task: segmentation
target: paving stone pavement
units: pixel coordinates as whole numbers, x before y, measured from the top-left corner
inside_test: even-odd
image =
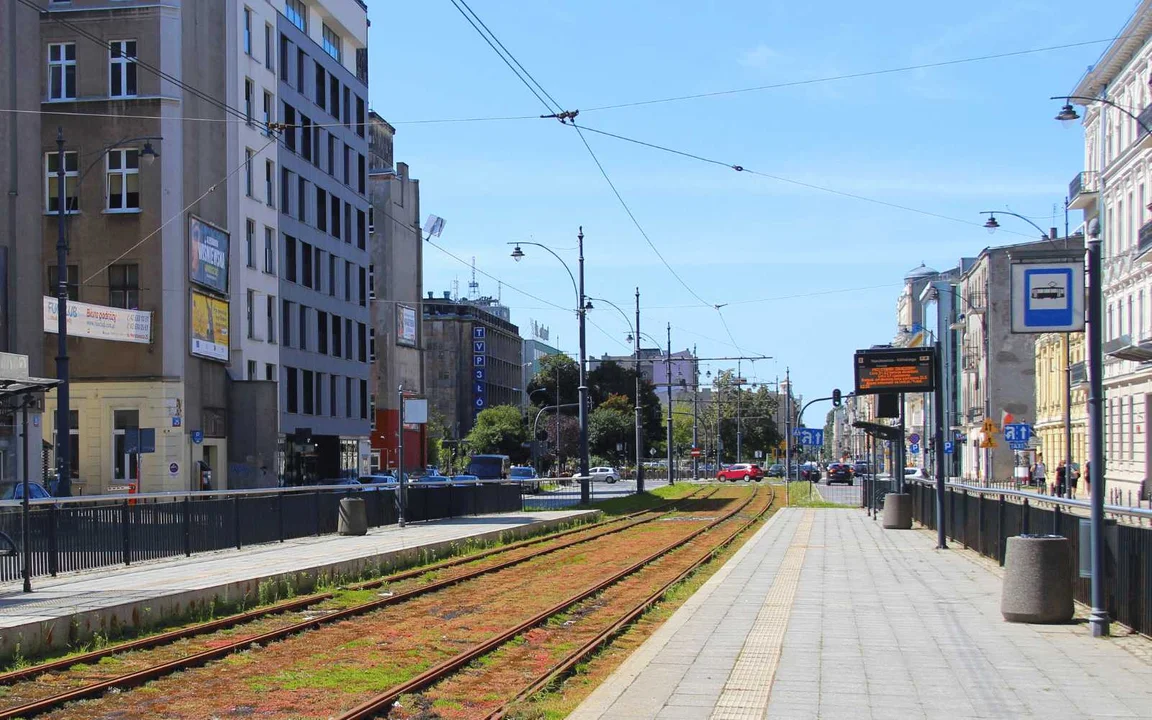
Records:
[[[580,720],[767,718],[797,719],[894,718],[917,720],[1115,718],[1152,718],[1152,641],[1138,637],[1097,641],[1083,623],[1053,626],[1006,624],[999,614],[1001,575],[972,553],[958,548],[937,552],[933,535],[920,530],[886,531],[859,509],[782,509],[569,717]],[[732,678],[746,652],[771,660],[762,631],[773,616],[786,624],[775,673],[764,689],[737,687]],[[772,604],[788,574],[787,561],[802,543],[802,566],[789,608]]]

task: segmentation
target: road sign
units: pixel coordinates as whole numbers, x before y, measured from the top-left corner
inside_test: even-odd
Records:
[[[1076,332],[1084,329],[1085,270],[1082,259],[1065,259],[1056,261],[1016,262],[1011,265],[1012,333],[1067,332]]]
[[[1032,427],[1025,423],[1014,423],[1010,424],[1006,424],[1003,431],[1004,439],[1011,444],[1020,443],[1026,443],[1032,436]]]
[[[810,446],[822,446],[824,443],[824,430],[815,428],[800,428],[801,432],[799,437],[801,445]]]
[[[914,445],[919,444],[921,439],[919,433],[913,433],[908,436],[908,442]]]
[[[797,427],[793,428],[792,435],[795,437],[799,437],[803,428]]]
[[[178,474],[180,469],[178,462],[171,462],[168,467],[169,473],[174,476]]]
[[[979,443],[979,447],[983,449],[995,448],[997,445],[994,435],[989,434]]]
[[[920,447],[918,443],[912,443],[910,446],[910,454],[919,454],[920,450]]]
[[[763,452],[759,450],[756,450],[754,454],[755,458],[759,459],[763,458]]]
[[[932,350],[918,349],[889,349],[873,350],[856,350],[855,357],[855,390],[857,395],[870,394],[913,392],[931,392],[934,388],[934,354]]]
[[[173,428],[178,428],[182,426],[182,417],[178,415],[172,417],[171,422]]]
[[[996,433],[998,429],[996,423],[990,418],[986,418],[983,422],[982,428],[982,432],[986,434],[991,435]]]
[[[1023,451],[1029,449],[1029,443],[1025,441],[1014,441],[1009,443],[1010,448],[1015,451]]]
[[[700,449],[698,448],[693,448],[691,451],[691,457],[696,458],[701,457],[702,453]]]
[[[191,431],[191,439],[194,444],[201,444],[204,439],[204,435],[202,431],[198,430]]]
[[[949,441],[945,441],[944,446],[944,454],[953,454],[954,446],[953,442]]]
[[[155,428],[126,428],[124,432],[124,452],[131,455],[151,453],[155,452]]]

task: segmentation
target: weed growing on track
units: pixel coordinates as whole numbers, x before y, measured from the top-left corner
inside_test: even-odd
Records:
[[[794,482],[788,484],[788,505],[792,507],[817,508],[843,508],[849,506],[824,500],[817,489],[809,482]]]

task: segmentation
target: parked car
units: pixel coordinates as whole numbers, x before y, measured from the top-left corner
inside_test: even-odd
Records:
[[[814,462],[805,462],[800,467],[800,479],[814,483],[819,481],[822,476],[822,472],[818,464]]]
[[[454,475],[450,478],[441,476],[439,479],[443,481],[450,481],[453,483],[470,483],[479,482],[480,480],[478,476],[469,474]]]
[[[828,465],[827,472],[828,484],[841,483],[852,484],[854,475],[852,467],[846,463],[835,462]]]
[[[904,471],[904,476],[906,480],[928,480],[929,478],[927,472],[924,468],[914,467],[906,467]]]
[[[716,476],[717,481],[736,481],[740,480],[760,482],[764,476],[763,470],[757,464],[741,463],[737,463],[719,471]]]
[[[540,485],[539,478],[534,468],[527,466],[513,466],[510,471],[510,479],[520,482],[522,492],[529,492],[534,493],[540,491]]]
[[[611,467],[600,466],[602,467],[593,467],[588,471],[592,481],[603,481],[609,483],[615,483],[620,480],[620,476],[617,470]]]
[[[22,500],[24,497],[23,486],[23,481],[5,481],[0,483],[0,500]],[[29,500],[49,499],[53,497],[39,482],[31,481],[29,484]]]
[[[783,465],[779,464],[772,464],[768,469],[766,473],[768,477],[783,477],[785,473],[785,469]]]
[[[361,476],[357,480],[363,485],[379,485],[383,486],[396,485],[397,481],[396,476],[389,474],[374,474]]]

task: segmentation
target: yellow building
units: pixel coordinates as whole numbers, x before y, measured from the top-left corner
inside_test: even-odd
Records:
[[[1072,460],[1082,468],[1087,459],[1087,384],[1083,372],[1085,356],[1084,333],[1051,333],[1038,336],[1035,344],[1036,432],[1039,438],[1043,458],[1049,468],[1048,475],[1054,479],[1056,466],[1065,458],[1065,441],[1064,408],[1068,378],[1065,356],[1066,343],[1070,342],[1070,357],[1073,371],[1071,412],[1072,428],[1071,438]],[[1079,483],[1079,492],[1083,495],[1085,484]]]

